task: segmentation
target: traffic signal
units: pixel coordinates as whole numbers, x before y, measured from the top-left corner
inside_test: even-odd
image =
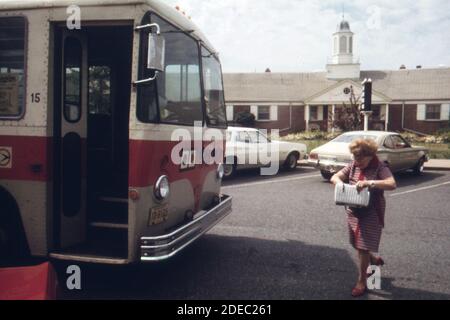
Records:
[[[366,79],[362,82],[363,88],[361,99],[361,110],[364,111],[371,111],[372,103],[372,80],[370,79]]]

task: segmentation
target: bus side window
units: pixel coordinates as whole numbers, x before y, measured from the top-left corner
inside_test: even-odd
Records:
[[[1,39],[0,54],[0,118],[19,118],[23,115],[25,107],[25,99],[24,95],[25,81],[24,68],[26,52],[24,51],[25,46],[26,22],[23,17],[0,17],[0,35]]]
[[[72,37],[68,37],[65,39],[64,50],[65,54],[64,61],[64,116],[67,122],[78,122],[81,117],[81,74],[82,52],[82,46],[78,39]]]
[[[203,75],[205,107],[206,111],[208,125],[214,127],[226,127],[227,123],[225,105],[224,93],[222,81],[222,75],[221,66],[219,61],[215,54],[211,53],[204,47],[202,47],[202,65]]]

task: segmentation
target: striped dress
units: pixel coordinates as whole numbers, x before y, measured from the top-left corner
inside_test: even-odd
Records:
[[[347,210],[349,235],[350,244],[356,249],[365,250],[373,252],[378,252],[383,226],[384,228],[384,219],[386,204],[383,190],[374,190],[370,193],[373,200],[371,207],[367,208],[368,212],[362,217],[358,218],[349,207]],[[341,173],[345,175],[350,184],[354,185],[361,180],[385,180],[393,175],[386,164],[382,163],[375,157],[368,167],[363,170],[351,163],[341,170]]]

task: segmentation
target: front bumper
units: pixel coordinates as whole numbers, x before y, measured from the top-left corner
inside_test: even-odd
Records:
[[[316,168],[322,171],[326,171],[331,173],[335,173],[339,171],[348,165],[348,163],[344,162],[340,162],[329,160],[308,160],[308,163]]]
[[[141,237],[141,261],[159,261],[167,259],[173,256],[182,250],[226,217],[232,210],[232,197],[223,194],[219,204],[207,211],[203,213],[192,221],[180,227],[174,231],[164,235],[152,237]]]

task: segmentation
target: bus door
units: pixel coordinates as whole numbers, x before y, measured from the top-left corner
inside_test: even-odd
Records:
[[[55,109],[55,178],[54,198],[55,218],[55,237],[56,251],[53,256],[59,258],[64,255],[113,257],[123,259],[127,257],[128,233],[128,168],[129,112],[131,89],[131,71],[133,32],[133,24],[127,21],[119,24],[109,25],[93,22],[78,31],[67,30],[65,26],[56,26],[54,35],[55,49],[54,93]]]
[[[86,158],[88,75],[87,44],[87,37],[79,31],[72,31],[62,28],[56,31],[55,61],[56,65],[55,78],[55,88],[57,100],[55,104],[55,187],[56,232],[57,248],[62,249],[79,244],[86,241]]]

